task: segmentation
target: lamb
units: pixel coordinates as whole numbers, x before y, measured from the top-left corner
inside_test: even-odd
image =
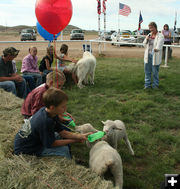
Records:
[[[123,138],[128,146],[129,149],[132,155],[134,155],[134,151],[133,150],[130,142],[127,135],[125,126],[123,122],[119,120],[111,121],[113,120],[108,120],[104,122],[102,120],[102,122],[104,125],[103,131],[106,132],[106,139],[105,139],[113,148],[117,149],[117,145],[119,141]]]
[[[98,131],[99,130],[97,130],[89,123],[88,123],[78,126],[75,127],[75,131],[77,132],[84,133],[93,132],[94,133]]]
[[[97,141],[99,142],[95,142],[90,151],[90,154],[89,165],[93,172],[96,172],[98,175],[103,176],[108,169],[109,169],[113,176],[116,188],[122,189],[123,185],[123,170],[122,161],[120,156],[118,152],[113,148],[105,141]]]
[[[83,80],[85,84],[88,84],[88,78],[90,75],[90,82],[93,86],[94,84],[94,79],[96,64],[96,59],[90,52],[86,51],[83,54],[83,56],[77,63],[74,69],[74,71],[78,78],[78,86],[79,88],[83,88],[85,86],[82,84]]]
[[[89,161],[89,165],[93,172],[96,172],[98,175],[103,176],[108,169],[110,170],[114,178],[115,183],[115,187],[119,189],[122,189],[123,183],[123,170],[122,161],[120,156],[116,149],[112,148],[106,141],[99,141],[99,140],[92,143],[87,142],[87,146],[91,148],[89,156],[90,156]],[[97,130],[90,124],[89,123],[79,126],[76,127],[76,131],[78,131],[82,133],[93,132],[97,132]]]

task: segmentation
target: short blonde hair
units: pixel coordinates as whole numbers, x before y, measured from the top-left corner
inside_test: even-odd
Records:
[[[46,83],[48,84],[52,81],[54,82],[52,83],[57,83],[57,82],[61,84],[63,86],[66,81],[66,79],[64,73],[58,70],[57,71],[53,71],[47,74],[46,79]]]
[[[62,102],[67,101],[68,101],[68,97],[67,94],[60,89],[58,89],[54,87],[50,87],[43,95],[43,101],[44,105],[48,108],[51,106],[55,106],[56,107],[62,103]]]

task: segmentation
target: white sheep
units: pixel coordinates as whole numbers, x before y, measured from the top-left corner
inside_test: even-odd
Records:
[[[114,149],[105,141],[96,141],[92,143],[86,142],[87,146],[91,148],[90,152],[89,165],[93,172],[96,172],[98,175],[103,176],[108,169],[110,170],[114,178],[116,188],[121,189],[122,189],[123,183],[123,170],[122,161],[120,156],[118,152]],[[76,126],[76,131],[81,132],[79,133],[96,132],[99,130],[97,130],[90,124],[88,123],[80,126]]]
[[[93,145],[90,151],[89,165],[93,172],[97,173],[98,175],[103,176],[108,169],[109,169],[113,176],[115,184],[115,187],[119,189],[122,189],[123,185],[123,170],[122,161],[120,156],[119,153],[106,142],[104,141],[98,141],[93,143],[95,144]]]
[[[98,131],[98,130],[93,127],[90,123],[88,123],[78,126],[75,127],[75,131],[77,132],[84,133],[93,132],[94,133]]]
[[[93,57],[93,54],[87,51],[86,50],[83,54],[83,56],[76,64],[74,71],[76,74],[78,78],[78,82],[77,86],[80,88],[82,88],[85,86],[82,84],[83,80],[85,84],[88,84],[88,78],[90,75],[90,84],[94,85],[94,80],[96,64],[96,59],[94,55]]]
[[[102,120],[102,122],[104,125],[103,131],[106,132],[106,139],[105,139],[113,148],[117,149],[118,142],[123,138],[128,146],[129,149],[132,155],[134,155],[134,151],[133,150],[130,142],[127,135],[125,126],[123,122],[119,120],[111,121],[113,120],[108,120],[104,122]]]

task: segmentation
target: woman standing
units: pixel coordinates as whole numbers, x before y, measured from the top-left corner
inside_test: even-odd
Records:
[[[171,32],[170,32],[168,24],[165,24],[163,28],[162,33],[164,36],[164,44],[169,45],[171,45]],[[168,49],[168,58],[170,58],[172,53],[172,48],[171,50],[169,46]],[[165,56],[165,51],[166,47],[163,47],[163,59]]]
[[[162,50],[164,42],[164,36],[160,33],[158,32],[156,23],[155,22],[151,22],[149,25],[149,27],[150,33],[148,34],[143,42],[145,49],[144,58],[144,62],[145,80],[145,88],[143,89],[147,89],[151,88],[151,72],[153,76],[153,78],[152,88],[158,88],[159,86],[159,67],[161,63],[162,59]]]

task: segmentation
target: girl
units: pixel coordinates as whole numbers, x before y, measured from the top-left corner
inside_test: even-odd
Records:
[[[66,74],[72,73],[70,74],[72,74],[72,78],[75,84],[77,84],[78,83],[77,78],[74,72],[67,68],[69,67],[65,65],[64,61],[66,61],[71,62],[76,64],[77,62],[76,60],[72,59],[69,57],[68,56],[68,46],[66,44],[62,44],[60,49],[60,53],[61,53],[59,57],[57,55],[58,63],[58,69],[65,73]]]

